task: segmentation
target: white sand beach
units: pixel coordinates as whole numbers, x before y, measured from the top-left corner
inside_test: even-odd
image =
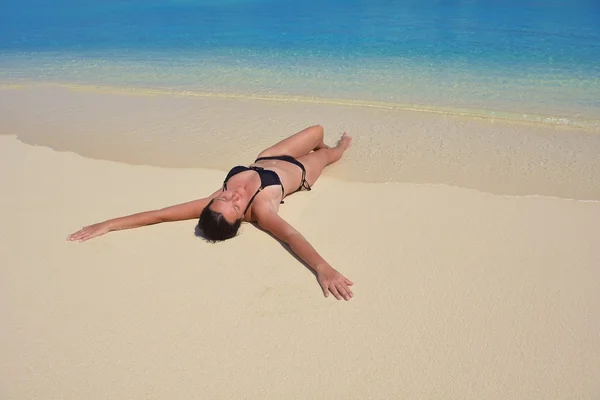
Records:
[[[598,135],[576,129],[358,107],[219,98],[188,99],[37,88],[0,90],[0,205],[2,256],[0,271],[0,399],[398,399],[597,399],[600,395],[600,205]],[[279,212],[338,270],[355,282],[353,299],[347,303],[324,297],[314,275],[273,238],[247,223],[238,238],[215,245],[194,236],[194,220],[111,233],[84,243],[66,242],[67,235],[83,226],[105,219],[201,198],[221,185],[227,166],[250,162],[260,147],[313,122],[324,124],[330,143],[345,129],[355,136],[355,147],[317,182],[313,190],[288,197]],[[186,148],[201,149],[199,167],[191,166]],[[397,169],[382,182],[368,181],[389,168]],[[434,137],[447,137],[446,145],[432,149]],[[405,135],[393,140],[390,135],[401,126]],[[190,136],[200,127],[207,135]]]

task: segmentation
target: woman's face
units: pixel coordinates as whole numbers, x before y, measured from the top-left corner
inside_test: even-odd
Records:
[[[215,197],[210,209],[213,211],[221,213],[229,223],[233,223],[237,220],[242,218],[246,207],[248,203],[248,200],[244,198],[241,192],[236,190],[224,190],[219,196]]]

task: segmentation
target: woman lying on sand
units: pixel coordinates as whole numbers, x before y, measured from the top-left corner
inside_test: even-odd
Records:
[[[290,247],[298,256],[316,272],[320,284],[326,297],[331,293],[338,299],[349,300],[353,295],[350,287],[353,283],[329,265],[300,233],[278,215],[279,206],[285,197],[303,189],[310,190],[326,166],[338,161],[349,147],[352,139],[345,132],[336,147],[331,148],[323,143],[324,133],[322,126],[314,126],[305,129],[261,152],[255,162],[248,167],[236,166],[229,171],[221,188],[205,198],[157,210],[144,212],[109,220],[86,227],[70,235],[68,241],[85,241],[112,231],[134,228],[164,222],[178,221],[199,218],[198,226],[206,240],[213,242],[229,239],[236,235],[242,221],[255,222],[262,228]]]

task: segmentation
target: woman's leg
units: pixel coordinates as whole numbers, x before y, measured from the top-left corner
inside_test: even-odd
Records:
[[[337,146],[332,148],[322,148],[314,152],[298,158],[298,161],[304,165],[306,170],[306,181],[311,186],[315,183],[325,167],[340,160],[344,153],[351,145],[352,138],[345,133],[344,133]]]
[[[324,134],[323,126],[317,125],[305,129],[285,139],[261,152],[258,157],[262,157],[286,155],[296,158],[306,155],[313,150],[328,148],[323,142]]]

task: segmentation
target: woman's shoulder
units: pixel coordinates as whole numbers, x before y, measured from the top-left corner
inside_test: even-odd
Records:
[[[280,188],[278,192],[277,187],[273,186],[271,187],[267,187],[261,191],[261,195],[255,199],[250,209],[250,216],[247,222],[257,222],[259,218],[263,217],[270,214],[278,214],[280,204],[282,201]]]

